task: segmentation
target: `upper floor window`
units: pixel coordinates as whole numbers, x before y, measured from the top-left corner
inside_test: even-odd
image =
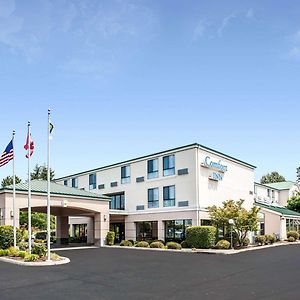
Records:
[[[76,177],[74,178],[72,178],[71,183],[72,183],[72,187],[74,188],[78,188],[78,178]]]
[[[123,210],[125,210],[125,196],[124,191],[123,193],[111,195],[111,200],[109,206],[110,209]]]
[[[130,166],[124,166],[122,167],[121,168],[121,181],[122,185],[124,183],[130,183]]]
[[[68,186],[68,180],[64,180],[64,185],[67,186]]]
[[[166,207],[171,206],[175,206],[175,186],[173,185],[171,186],[167,186],[163,188],[163,206]]]
[[[148,179],[157,178],[158,176],[158,159],[151,159],[153,160],[148,160],[147,163],[147,167]]]
[[[159,207],[159,189],[157,188],[150,188],[152,189],[148,189],[148,208],[155,208]]]
[[[267,189],[267,195],[269,198],[271,194],[271,190],[269,189]]]
[[[163,157],[163,176],[175,175],[175,157],[174,155],[171,155]]]
[[[276,191],[272,190],[272,197],[274,200],[275,196],[275,192]]]
[[[89,189],[96,189],[96,173],[92,173],[94,174],[90,174],[89,177]]]

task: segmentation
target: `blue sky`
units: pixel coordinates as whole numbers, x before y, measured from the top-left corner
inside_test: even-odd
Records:
[[[32,162],[42,164],[46,162],[46,128],[48,106],[52,111],[52,121],[55,127],[52,145],[52,166],[58,177],[182,145],[197,142],[251,163],[257,166],[256,179],[276,169],[288,179],[295,180],[295,168],[300,165],[299,115],[300,35],[300,1],[166,1],[99,1],[0,0],[0,91],[2,112],[1,117],[0,146],[4,149],[10,138],[12,130],[16,129],[16,173],[25,180],[27,170],[23,147],[25,141],[28,119],[32,124],[32,133],[36,147]],[[11,173],[11,164],[0,169],[0,179]]]

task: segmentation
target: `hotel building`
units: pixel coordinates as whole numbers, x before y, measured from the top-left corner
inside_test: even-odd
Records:
[[[208,207],[214,205],[221,206],[223,201],[230,199],[244,199],[244,206],[248,209],[254,205],[254,165],[196,143],[110,165],[56,179],[56,183],[110,197],[109,218],[110,229],[115,231],[117,242],[126,239],[138,240],[143,239],[181,240],[185,239],[185,231],[188,226],[209,224]],[[70,218],[70,223],[73,227],[84,221]]]

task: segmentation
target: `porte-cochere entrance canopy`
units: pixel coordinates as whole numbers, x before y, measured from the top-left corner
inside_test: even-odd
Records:
[[[62,242],[68,238],[69,230],[68,217],[73,216],[84,216],[90,217],[94,220],[87,230],[88,241],[97,245],[103,245],[105,240],[106,235],[109,228],[109,204],[110,198],[105,196],[74,188],[69,187],[51,182],[50,186],[51,194],[51,215],[56,216],[56,230],[57,240]],[[31,181],[31,206],[33,212],[41,212],[46,213],[47,201],[47,181],[37,180]],[[0,225],[13,225],[13,187],[9,186],[4,188],[0,189]],[[28,210],[28,183],[20,183],[16,185],[16,214],[17,224],[19,224],[19,210]]]

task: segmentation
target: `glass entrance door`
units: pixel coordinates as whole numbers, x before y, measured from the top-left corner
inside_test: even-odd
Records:
[[[120,243],[121,241],[125,239],[125,224],[123,223],[111,223],[110,226],[110,231],[116,232],[115,233],[115,243]]]

